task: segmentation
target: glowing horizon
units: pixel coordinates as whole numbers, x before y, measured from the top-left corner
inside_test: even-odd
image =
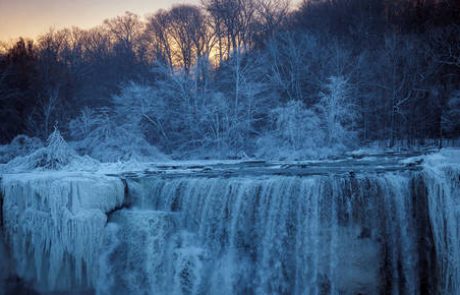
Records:
[[[154,13],[160,9],[167,9],[176,4],[199,4],[199,0],[133,0],[129,1],[119,0],[0,0],[0,41],[7,41],[16,39],[20,37],[35,39],[38,36],[45,33],[51,28],[59,29],[75,27],[79,27],[83,29],[88,29],[103,23],[105,19],[114,17],[128,11],[138,14],[142,17]]]

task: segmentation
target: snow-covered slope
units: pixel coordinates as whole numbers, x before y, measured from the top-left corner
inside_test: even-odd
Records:
[[[97,260],[107,219],[106,213],[122,205],[124,196],[124,187],[122,181],[117,178],[91,174],[54,172],[24,174],[4,175],[2,180],[3,196],[3,228],[6,241],[17,276],[31,284],[36,288],[43,291],[56,290],[83,289],[92,288],[96,275]]]

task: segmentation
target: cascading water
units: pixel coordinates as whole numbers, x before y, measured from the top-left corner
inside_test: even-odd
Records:
[[[364,294],[460,294],[460,169],[447,165],[436,165],[428,163],[416,169],[388,165],[371,169],[366,165],[354,172],[348,172],[357,165],[325,167],[315,166],[290,170],[250,167],[231,169],[227,166],[202,170],[169,168],[167,172],[125,174],[124,179],[93,174],[5,175],[2,181],[2,222],[0,228],[0,262],[6,271],[0,272],[0,289],[4,288],[5,277],[16,277],[23,284],[44,294],[57,291],[75,294]]]
[[[431,237],[419,237],[417,230],[417,209],[414,203],[414,179],[405,173],[369,176],[337,176],[233,178],[145,178],[128,180],[129,195],[133,208],[121,212],[111,220],[122,229],[114,240],[118,247],[109,247],[116,262],[111,268],[121,270],[122,274],[115,272],[118,278],[107,294],[125,294],[127,290],[142,294],[377,294],[387,289],[392,294],[420,294],[422,290],[419,274],[420,261],[430,254],[418,249],[428,248],[418,242]],[[121,253],[136,252],[134,257]],[[139,280],[128,280],[135,275]],[[150,280],[160,282],[153,285]]]
[[[424,172],[429,196],[428,201],[428,205],[431,223],[431,227],[434,235],[434,240],[437,257],[437,275],[441,281],[438,287],[439,294],[460,294],[460,168],[448,167],[427,167]]]

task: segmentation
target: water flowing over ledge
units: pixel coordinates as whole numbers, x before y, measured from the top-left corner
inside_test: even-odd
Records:
[[[341,160],[325,162],[283,163],[246,162],[242,163],[167,165],[110,175],[76,172],[37,173],[2,175],[2,242],[0,246],[0,258],[9,271],[0,274],[4,291],[18,293],[28,288],[44,294],[56,291],[90,294],[425,294],[458,294],[460,290],[460,168],[458,152],[452,151],[421,158],[406,159],[398,157]]]

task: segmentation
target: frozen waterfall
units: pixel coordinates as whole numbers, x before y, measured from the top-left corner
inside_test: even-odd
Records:
[[[245,167],[242,172],[223,167],[216,173],[208,173],[208,169],[170,169],[165,173],[127,173],[120,176],[105,176],[87,173],[26,174],[4,175],[2,179],[2,238],[0,245],[0,257],[11,272],[0,273],[0,278],[17,277],[22,283],[43,294],[56,291],[91,294],[357,294],[458,294],[460,289],[460,169],[448,164],[436,165],[428,161],[423,167],[408,170],[404,167],[344,172],[357,166],[336,167],[327,174],[307,166],[308,172],[282,173],[264,168]]]
[[[92,287],[97,279],[97,263],[103,238],[102,234],[107,221],[105,213],[121,205],[124,198],[124,190],[122,182],[118,179],[102,176],[66,173],[51,173],[49,174],[29,174],[5,175],[2,180],[3,194],[3,232],[6,243],[9,250],[8,255],[14,268],[15,274],[23,280],[33,285],[35,289],[45,292],[56,290],[84,290]]]
[[[392,290],[391,294],[418,294],[421,290],[418,264],[428,253],[419,251],[417,241],[424,238],[417,231],[417,217],[426,218],[418,209],[414,199],[423,197],[416,192],[417,180],[406,174],[390,174],[371,177],[366,176],[353,178],[338,176],[236,178],[185,178],[173,179],[149,178],[128,180],[129,194],[133,207],[120,213],[123,218],[114,218],[113,223],[125,230],[117,232],[117,248],[110,248],[115,261],[120,259],[120,252],[133,251],[140,256],[128,257],[121,263],[111,267],[123,271],[108,294],[126,294],[134,292],[143,294],[187,294],[337,294],[345,292],[352,294],[377,294],[381,289]],[[145,280],[130,282],[131,275]],[[160,283],[153,288],[150,279]]]

